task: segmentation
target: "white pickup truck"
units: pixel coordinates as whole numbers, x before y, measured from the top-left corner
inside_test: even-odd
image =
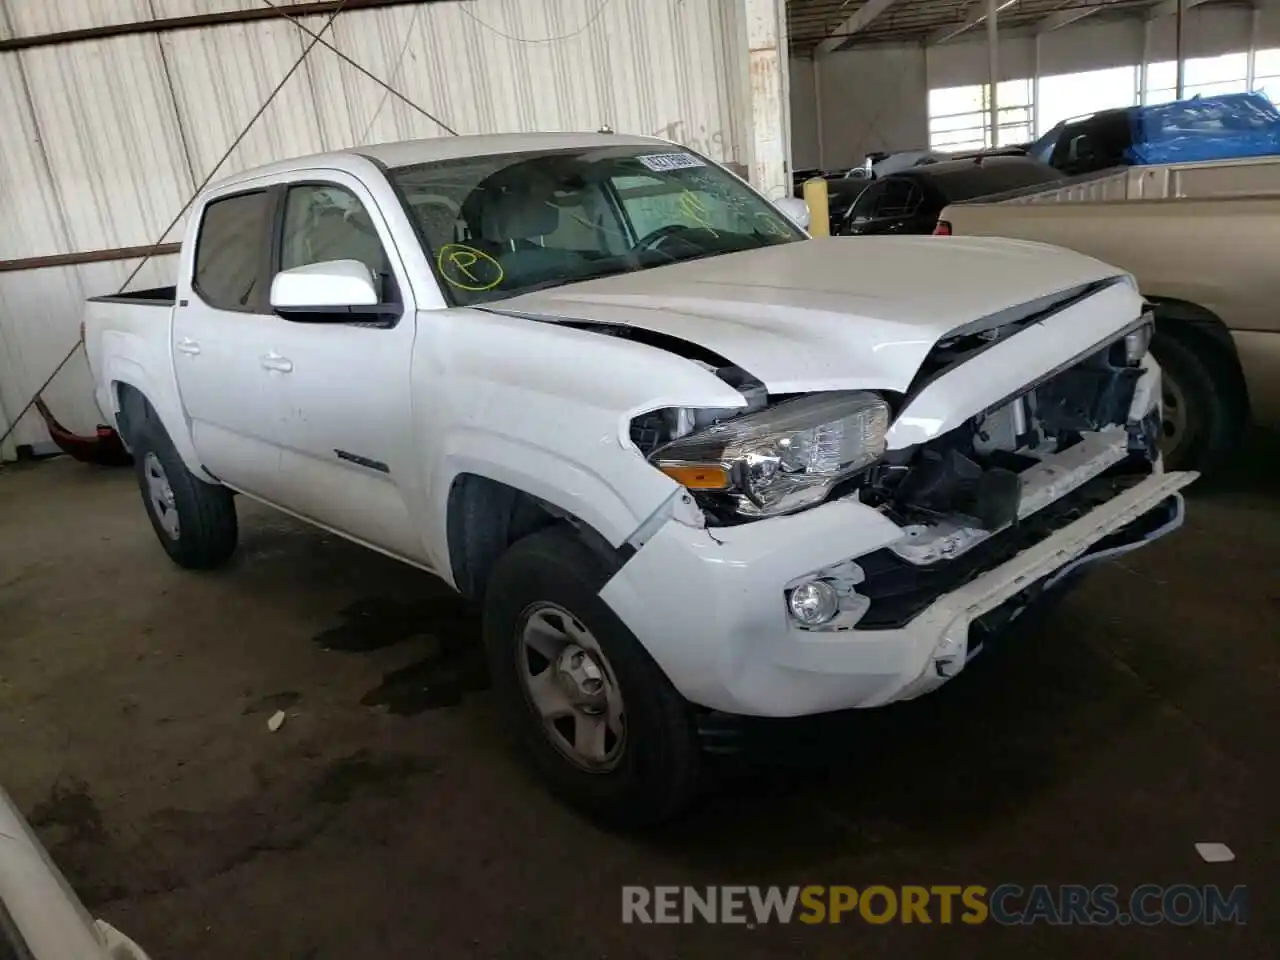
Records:
[[[710,712],[785,717],[910,699],[957,675],[985,638],[1084,563],[1139,546],[1179,525],[1188,473],[1164,473],[1158,454],[1159,369],[1147,352],[1151,324],[1131,277],[1086,256],[1027,242],[932,237],[812,240],[739,177],[670,142],[605,134],[477,137],[390,144],[272,164],[218,183],[196,201],[174,288],[90,300],[85,338],[101,404],[134,452],[143,499],[161,543],[179,565],[207,569],[229,559],[238,539],[233,493],[242,493],[440,576],[482,606],[493,681],[544,776],[565,796],[598,816],[633,822],[670,816],[691,798],[699,766],[699,717]]]

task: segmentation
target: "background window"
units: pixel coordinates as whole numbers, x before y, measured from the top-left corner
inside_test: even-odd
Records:
[[[242,310],[254,308],[260,270],[265,259],[268,201],[266,192],[255,192],[220,199],[206,205],[197,242],[193,286],[202,299],[212,307],[228,310]]]
[[[1186,59],[1184,71],[1184,98],[1246,92],[1247,52],[1218,56]],[[1148,64],[1147,86],[1144,102],[1152,106],[1176,100],[1177,68],[1176,61],[1170,60]]]
[[[1041,129],[1046,130],[1061,121],[1108,109],[1135,106],[1137,97],[1137,66],[1121,67],[1042,77],[1040,85],[1039,120]]]
[[[1032,81],[1027,78],[1000,82],[997,88],[998,130],[994,143],[991,135],[988,98],[989,86],[984,84],[930,90],[928,103],[930,149],[947,151],[962,151],[979,150],[987,147],[1022,143],[1032,139]]]
[[[1273,103],[1280,104],[1280,48],[1257,50],[1255,58],[1253,91],[1264,93]]]

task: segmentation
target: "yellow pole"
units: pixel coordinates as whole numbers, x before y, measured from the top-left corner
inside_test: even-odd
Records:
[[[827,181],[819,176],[808,180],[803,185],[803,194],[810,213],[809,233],[814,237],[826,237],[830,235],[829,202]]]

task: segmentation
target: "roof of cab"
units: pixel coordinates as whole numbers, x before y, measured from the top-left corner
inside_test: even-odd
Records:
[[[443,137],[354,147],[340,151],[290,158],[238,172],[213,184],[211,190],[257,178],[296,169],[330,167],[347,170],[354,158],[366,158],[391,168],[442,160],[531,151],[630,145],[638,146],[671,147],[676,145],[657,138],[607,133],[520,133]]]

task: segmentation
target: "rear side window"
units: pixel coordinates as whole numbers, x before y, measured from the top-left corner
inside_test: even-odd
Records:
[[[922,198],[921,192],[914,182],[905,179],[887,181],[885,190],[873,215],[876,219],[896,219],[909,217],[914,214]]]
[[[1131,140],[1129,114],[1125,110],[1113,113],[1097,115],[1079,123],[1066,126],[1053,156],[1052,165],[1071,175],[1088,173],[1123,164],[1126,152],[1132,144]]]
[[[856,223],[872,219],[883,195],[885,188],[883,181],[874,183],[861,193],[854,204],[852,212],[852,218]]]
[[[205,207],[197,240],[193,288],[208,305],[218,309],[253,312],[258,306],[262,271],[266,260],[269,201],[265,190],[217,199]]]

